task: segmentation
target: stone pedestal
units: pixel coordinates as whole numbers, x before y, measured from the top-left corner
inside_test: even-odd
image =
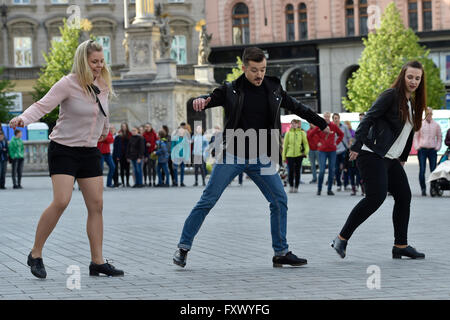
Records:
[[[155,25],[157,21],[150,21],[150,22],[137,25],[132,25],[126,30],[127,36],[129,55],[129,70],[121,75],[121,79],[144,78],[155,79],[157,72],[156,62],[159,58],[159,44],[160,34],[159,27]]]
[[[161,59],[156,62],[157,70],[156,78],[155,78],[154,82],[164,82],[177,81],[177,67],[176,60],[170,59]]]
[[[214,70],[213,66],[209,65],[196,65],[194,66],[195,80],[201,83],[210,84],[215,84],[214,75]]]

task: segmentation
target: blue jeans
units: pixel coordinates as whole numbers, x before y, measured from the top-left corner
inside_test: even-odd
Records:
[[[419,179],[420,185],[422,190],[426,190],[425,176],[426,166],[426,161],[428,157],[430,172],[434,171],[436,167],[437,163],[437,151],[434,149],[428,149],[422,148],[418,150],[419,170]]]
[[[245,172],[256,184],[270,204],[270,217],[272,241],[272,245],[275,255],[284,255],[289,251],[286,239],[287,223],[287,198],[282,181],[278,173],[271,175],[261,175],[261,168],[269,167],[270,164],[264,165],[258,160],[256,164],[215,163],[213,169],[207,185],[200,199],[195,206],[186,220],[183,229],[180,241],[178,247],[186,250],[190,250],[194,239],[207,215],[219,199],[225,189],[234,178],[240,174]]]
[[[309,153],[309,160],[311,165],[312,179],[313,181],[317,181],[317,171],[316,164],[318,161],[318,157],[319,151],[315,150],[310,150]]]
[[[165,184],[169,185],[169,177],[170,175],[168,167],[168,163],[162,163],[158,162],[156,168],[157,168],[158,180],[158,185],[163,185],[162,169],[164,171],[165,177]]]
[[[336,154],[335,168],[335,172],[336,182],[337,186],[340,187],[342,186],[341,175],[342,177],[342,169],[344,165],[346,154],[346,152],[343,152],[339,154]]]
[[[173,163],[174,177],[174,184],[178,184],[178,168],[180,168],[180,184],[183,184],[184,182],[185,164],[186,163],[182,162],[179,164]]]
[[[112,181],[115,170],[115,165],[112,158],[111,154],[102,154],[101,161],[101,168],[103,173],[104,164],[105,160],[107,164],[109,168],[109,169],[107,177],[107,185],[108,187],[112,186]]]
[[[131,160],[132,162],[135,175],[136,180],[135,183],[137,185],[142,185],[143,183],[143,177],[142,164],[142,160],[139,164],[137,161],[137,159],[135,160]]]
[[[336,161],[336,151],[328,152],[319,151],[319,174],[318,187],[318,191],[321,191],[325,173],[326,167],[326,162],[328,158],[328,191],[331,191],[333,182],[335,165]]]

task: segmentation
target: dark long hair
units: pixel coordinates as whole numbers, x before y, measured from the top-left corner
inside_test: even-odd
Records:
[[[414,68],[422,70],[422,76],[421,81],[417,89],[412,93],[411,98],[412,114],[413,118],[411,122],[415,131],[419,131],[421,127],[422,123],[422,116],[424,111],[426,107],[426,93],[425,72],[423,66],[420,62],[416,61],[408,61],[402,68],[400,73],[395,81],[390,88],[396,88],[399,94],[399,106],[400,114],[401,118],[404,123],[409,119],[409,113],[407,107],[407,105],[405,75],[408,68]]]

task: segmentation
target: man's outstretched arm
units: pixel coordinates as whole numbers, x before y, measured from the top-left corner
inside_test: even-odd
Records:
[[[194,98],[188,99],[187,104],[188,108],[192,108],[196,111],[199,112],[207,108],[219,106],[225,106],[226,96],[226,88],[224,85],[215,89],[212,93]]]

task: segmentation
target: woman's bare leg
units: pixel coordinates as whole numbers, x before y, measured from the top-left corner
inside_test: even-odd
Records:
[[[87,232],[90,244],[91,254],[91,261],[97,264],[103,264],[102,246],[103,238],[103,220],[102,216],[103,206],[103,176],[90,178],[78,179],[77,180],[82,192],[88,212],[87,227]]]
[[[35,258],[42,257],[42,252],[44,244],[56,225],[59,219],[71,200],[74,182],[74,177],[69,175],[59,174],[51,176],[53,188],[53,200],[49,207],[45,210],[41,216],[36,230],[35,241],[32,251],[32,257]]]

